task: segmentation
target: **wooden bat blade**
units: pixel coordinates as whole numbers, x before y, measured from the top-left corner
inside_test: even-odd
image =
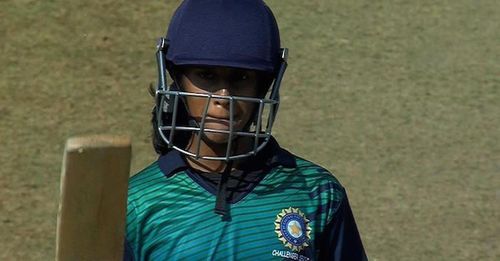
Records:
[[[127,191],[131,157],[131,140],[127,137],[99,136],[69,138],[66,144],[61,175],[61,189],[57,228],[56,255],[56,260],[121,260],[123,254]]]

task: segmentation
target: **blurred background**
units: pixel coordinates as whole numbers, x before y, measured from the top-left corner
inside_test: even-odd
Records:
[[[383,0],[379,1],[357,0],[268,0],[281,28],[282,44],[290,49],[289,67],[282,88],[282,102],[274,133],[282,146],[331,170],[346,187],[366,250],[371,260],[500,260],[500,15],[500,2],[496,0]],[[0,260],[53,260],[55,252],[55,235],[60,173],[65,140],[71,136],[102,133],[130,135],[133,139],[132,175],[156,159],[150,140],[150,113],[153,102],[147,91],[149,84],[156,82],[155,40],[164,34],[170,17],[179,1],[113,1],[109,0],[63,1],[2,0],[0,4],[0,232]]]

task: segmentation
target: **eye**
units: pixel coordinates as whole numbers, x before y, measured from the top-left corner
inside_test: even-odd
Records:
[[[234,80],[239,81],[244,81],[249,79],[249,75],[246,73],[239,73],[234,76]]]
[[[202,72],[198,72],[198,76],[203,79],[209,80],[214,79],[215,76],[214,73],[213,73],[206,71],[200,71]]]

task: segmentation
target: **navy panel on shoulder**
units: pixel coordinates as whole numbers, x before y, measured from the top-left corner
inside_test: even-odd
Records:
[[[158,163],[161,170],[166,177],[170,177],[180,170],[182,170],[188,168],[188,167],[185,161],[180,152],[179,152],[175,150],[170,150],[167,154],[161,155],[158,159]]]

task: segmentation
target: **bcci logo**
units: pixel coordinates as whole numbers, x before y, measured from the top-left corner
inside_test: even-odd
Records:
[[[309,225],[309,220],[305,217],[304,213],[297,208],[291,208],[282,210],[277,216],[275,223],[275,231],[277,234],[279,239],[285,246],[289,248],[293,251],[300,251],[309,245],[308,243],[310,239],[310,233],[311,229]]]

